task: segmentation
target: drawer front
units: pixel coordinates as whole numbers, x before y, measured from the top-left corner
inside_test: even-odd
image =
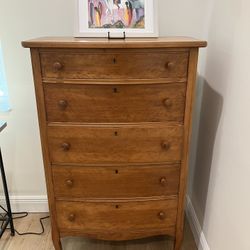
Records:
[[[40,57],[41,58],[42,74],[44,78],[76,79],[148,79],[171,78],[187,78],[187,71],[189,52],[171,52],[164,50],[129,50],[123,51],[112,50],[107,52],[100,50],[93,52],[90,50],[56,50],[53,52],[50,51],[46,52],[41,52]]]
[[[144,197],[177,195],[179,186],[179,176],[180,172],[179,165],[170,165],[166,166],[141,166],[133,167],[135,166],[127,167],[80,167],[58,166],[53,166],[53,179],[55,196],[61,198],[121,198]]]
[[[48,121],[67,122],[88,122],[97,123],[101,122],[105,123],[134,122],[150,122],[173,121],[183,122],[185,102],[186,84],[180,83],[178,84],[139,85],[121,85],[117,86],[113,85],[73,85],[45,84],[44,86],[47,117]]]
[[[48,139],[51,159],[52,163],[81,163],[85,164],[92,163],[145,163],[175,161],[181,160],[181,155],[183,128],[182,126],[141,125],[140,127],[135,125],[125,126],[81,126],[53,126],[48,126]]]
[[[62,232],[66,232],[74,234],[77,233],[94,238],[108,240],[124,240],[133,239],[157,235],[166,235],[175,236],[175,229],[177,210],[177,200],[173,198],[168,200],[143,201],[97,202],[77,202],[57,201],[56,203],[58,228]]]

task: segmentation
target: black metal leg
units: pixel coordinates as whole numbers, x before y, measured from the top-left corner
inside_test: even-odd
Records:
[[[0,149],[0,164],[1,174],[2,178],[3,186],[5,197],[7,208],[7,213],[8,217],[7,219],[7,223],[5,227],[1,233],[0,232],[0,237],[1,237],[4,231],[8,224],[8,223],[10,224],[11,236],[13,236],[15,235],[15,231],[13,221],[11,207],[10,203],[8,190],[6,178],[3,162],[2,158],[1,147]]]

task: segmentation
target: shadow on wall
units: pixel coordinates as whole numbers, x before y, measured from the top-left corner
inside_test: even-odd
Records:
[[[209,184],[210,177],[210,173],[212,162],[215,139],[222,111],[223,104],[223,100],[222,96],[215,91],[203,77],[198,76],[197,84],[202,86],[198,86],[201,92],[200,106],[200,119],[197,120],[198,124],[198,132],[196,149],[196,156],[193,163],[193,167],[192,171],[193,175],[193,183],[191,183],[191,197],[192,202],[197,214],[201,227],[203,227],[204,218],[206,207],[207,196]]]

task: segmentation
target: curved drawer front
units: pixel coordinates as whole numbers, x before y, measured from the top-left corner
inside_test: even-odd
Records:
[[[177,199],[165,199],[167,200],[143,201],[90,202],[74,202],[58,201],[56,202],[57,220],[60,231],[69,234],[77,234],[94,238],[108,240],[126,240],[158,235],[167,235],[174,236],[177,211]]]
[[[181,160],[181,155],[183,128],[182,126],[147,125],[105,126],[88,126],[48,126],[48,138],[51,162],[55,164],[58,163],[81,163],[85,164],[92,163],[148,163],[158,162],[177,161]]]
[[[179,78],[186,79],[187,74],[189,52],[170,52],[166,50],[114,50],[110,51],[98,50],[93,51],[89,50],[57,50],[55,51],[44,51],[40,54],[43,78],[72,79],[140,79]]]
[[[150,122],[173,121],[183,122],[185,102],[186,87],[186,83],[172,84],[138,85],[94,85],[44,84],[46,110],[48,121],[63,122],[78,122],[100,123],[139,122]]]
[[[179,171],[180,173],[179,165],[168,165],[163,166],[151,166],[107,167],[81,167],[59,166],[53,166],[53,179],[55,196],[61,198],[121,198],[144,197],[177,195],[179,186]]]

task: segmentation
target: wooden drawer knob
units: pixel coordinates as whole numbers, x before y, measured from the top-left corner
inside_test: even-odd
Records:
[[[169,144],[171,143],[165,142],[162,143],[162,148],[165,150],[169,150],[171,145]]]
[[[172,69],[174,67],[174,63],[172,62],[167,62],[166,65],[167,70],[168,69]]]
[[[75,214],[71,213],[73,214],[71,214],[68,216],[68,220],[72,222],[75,221]]]
[[[68,187],[72,187],[73,185],[73,180],[66,180],[66,184]]]
[[[58,104],[61,109],[66,109],[67,105],[68,107],[68,102],[65,100],[59,100]]]
[[[164,177],[163,176],[160,180],[160,184],[164,186],[167,184],[167,179]]]
[[[170,108],[172,105],[172,100],[170,98],[166,98],[163,102],[165,106],[165,107]]]
[[[158,213],[158,215],[159,219],[164,220],[166,218],[166,214],[162,211]]]
[[[61,144],[61,148],[65,151],[69,151],[70,147],[70,144],[66,142],[65,142]]]
[[[54,62],[53,67],[53,68],[55,71],[59,71],[63,68],[63,64],[59,62]]]

